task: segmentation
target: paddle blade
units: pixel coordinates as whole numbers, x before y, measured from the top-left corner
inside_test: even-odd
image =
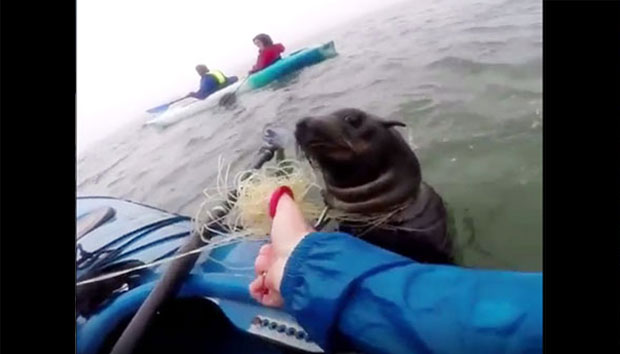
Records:
[[[155,113],[160,113],[165,111],[170,107],[171,103],[166,103],[168,104],[161,105],[157,107],[152,108],[146,111],[146,112],[154,114]]]
[[[85,216],[79,219],[76,223],[76,241],[109,220],[114,217],[116,213],[115,209],[108,207],[103,207],[89,213]]]
[[[152,108],[146,111],[146,112],[151,113],[160,113],[166,111],[171,105],[180,101],[184,100],[189,97],[189,95],[174,100],[165,104]]]

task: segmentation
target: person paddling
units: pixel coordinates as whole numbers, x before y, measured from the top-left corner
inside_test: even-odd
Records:
[[[252,39],[254,43],[259,49],[259,53],[256,64],[253,67],[248,73],[251,74],[262,70],[266,68],[274,63],[281,58],[281,53],[284,52],[285,48],[281,43],[274,44],[270,36],[266,34],[259,34]]]
[[[207,66],[202,64],[196,66],[196,71],[201,77],[199,90],[196,92],[190,92],[184,97],[191,97],[203,100],[213,93],[237,81],[239,79],[235,76],[227,77],[219,70],[209,70]]]
[[[274,45],[272,39],[266,34],[260,34],[255,36],[253,40],[254,44],[259,48],[259,53],[256,64],[253,67],[248,73],[248,75],[235,91],[224,95],[220,100],[219,104],[220,106],[229,107],[233,106],[236,101],[236,92],[242,87],[245,82],[252,74],[260,71],[271,65],[282,58],[280,55],[285,49],[283,45],[279,43]]]

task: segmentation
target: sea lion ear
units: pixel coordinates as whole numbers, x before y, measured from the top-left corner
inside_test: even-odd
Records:
[[[406,127],[406,124],[402,122],[398,121],[385,121],[382,123],[384,127],[389,128],[396,126]]]

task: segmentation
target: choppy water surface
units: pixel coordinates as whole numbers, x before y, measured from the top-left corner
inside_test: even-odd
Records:
[[[296,120],[306,115],[322,114],[344,107],[357,107],[389,119],[399,119],[408,123],[409,130],[401,130],[409,139],[421,161],[424,179],[437,189],[453,211],[458,233],[457,240],[465,265],[526,270],[542,270],[542,3],[538,0],[462,2],[458,0],[405,2],[341,26],[337,29],[306,40],[307,45],[334,39],[340,55],[336,58],[307,69],[286,81],[240,97],[238,107],[232,110],[218,109],[207,111],[162,130],[133,123],[86,152],[78,161],[78,195],[109,195],[133,200],[192,216],[201,202],[201,190],[214,183],[218,157],[223,156],[237,171],[249,163],[260,145],[262,127],[269,123],[292,130]]]

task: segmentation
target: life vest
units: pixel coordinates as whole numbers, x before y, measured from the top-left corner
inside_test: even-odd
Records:
[[[226,82],[226,78],[224,74],[220,71],[216,70],[212,70],[207,74],[214,77],[218,84],[218,85],[222,85]]]

